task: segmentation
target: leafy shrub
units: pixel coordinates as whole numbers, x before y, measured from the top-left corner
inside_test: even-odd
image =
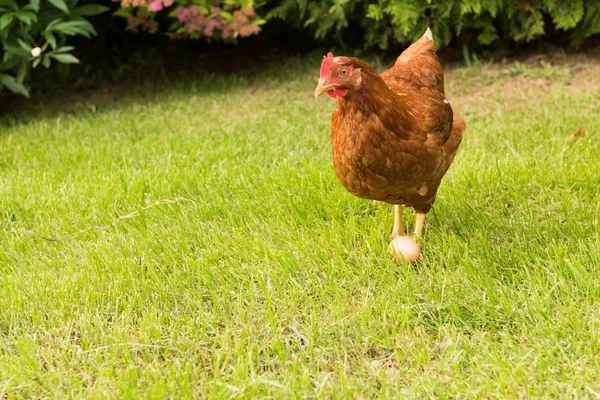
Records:
[[[432,29],[438,46],[445,47],[455,40],[468,46],[501,47],[508,41],[528,42],[541,37],[567,39],[574,46],[580,46],[585,39],[600,32],[600,0],[305,0],[161,0],[91,0],[119,7],[113,15],[125,18],[129,31],[150,34],[166,34],[173,39],[200,39],[211,41],[235,42],[239,38],[258,34],[266,21],[277,19],[285,21],[278,26],[294,27],[319,39],[327,39],[346,47],[370,49],[385,49],[397,45],[405,45],[417,39],[428,26]],[[108,10],[105,5],[87,3],[81,6],[78,0],[0,0],[0,91],[5,88],[14,93],[30,96],[25,83],[32,69],[41,66],[47,68],[80,62],[72,53],[74,47],[67,41],[74,36],[92,37],[97,32],[87,18]],[[105,18],[102,32],[114,27]]]
[[[472,36],[478,44],[485,46],[497,45],[501,40],[512,40],[518,42],[527,42],[545,35],[550,31],[559,30],[569,34],[571,44],[577,46],[590,36],[600,33],[600,1],[596,0],[449,0],[443,1],[421,0],[284,0],[268,2],[274,6],[266,15],[266,19],[277,18],[298,24],[312,30],[316,38],[321,39],[333,34],[342,41],[346,35],[358,36],[366,48],[378,47],[384,49],[392,43],[408,44],[421,36],[428,25],[432,29],[438,46],[447,46],[453,38],[461,36],[467,42]]]
[[[254,9],[252,0],[148,0],[112,0],[120,2],[122,8],[114,14],[127,18],[128,28],[134,32],[145,31],[149,33],[155,33],[159,31],[159,25],[157,18],[162,12],[171,22],[168,28],[163,30],[171,37],[179,39],[188,38],[197,39],[204,38],[209,39],[234,40],[238,37],[247,37],[260,32],[260,26],[266,21],[257,15]]]
[[[41,65],[48,69],[56,62],[65,64],[78,63],[78,59],[70,53],[75,48],[66,45],[67,37],[79,35],[89,37],[96,34],[95,29],[85,17],[95,15],[108,10],[105,6],[94,4],[87,4],[78,6],[78,0],[31,0],[27,1],[7,0],[0,0],[0,42],[2,46],[2,53],[0,59],[0,92],[3,87],[14,93],[29,97],[29,91],[23,84],[31,69]]]

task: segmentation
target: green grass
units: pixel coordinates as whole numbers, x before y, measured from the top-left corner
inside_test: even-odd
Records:
[[[336,103],[328,99],[313,100],[320,57],[294,59],[249,77],[217,75],[178,83],[159,91],[151,87],[38,106],[4,116],[0,133],[0,398],[130,397],[294,398],[449,398],[595,398],[600,396],[600,72],[598,61],[581,56],[569,59],[456,68],[447,72],[448,95],[469,124],[460,152],[442,184],[435,207],[427,217],[422,260],[416,267],[390,260],[386,247],[393,220],[391,206],[358,199],[347,193],[335,179],[331,158],[329,116]],[[587,136],[566,140],[580,125],[590,131]],[[412,229],[414,212],[406,211],[405,222]],[[73,237],[67,236],[96,226],[108,226]],[[70,239],[50,242],[37,236]]]

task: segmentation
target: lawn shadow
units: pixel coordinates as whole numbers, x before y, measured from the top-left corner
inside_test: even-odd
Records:
[[[144,77],[140,70],[117,81],[106,81],[93,88],[81,89],[57,86],[56,92],[34,93],[31,99],[10,95],[0,97],[0,126],[27,122],[36,119],[53,119],[63,115],[77,115],[81,113],[106,113],[130,104],[146,105],[165,95],[176,91],[195,95],[220,93],[224,94],[253,87],[260,88],[275,87],[291,73],[297,75],[305,74],[312,69],[317,75],[321,56],[320,52],[283,56],[276,54],[268,54],[258,57],[245,52],[222,51],[195,56],[194,60],[167,72],[169,64],[161,66],[161,72],[154,74],[150,77]],[[313,91],[311,86],[307,91]]]
[[[204,94],[226,94],[250,88],[259,90],[279,87],[281,83],[303,76],[313,76],[316,83],[321,58],[324,50],[288,53],[279,49],[257,54],[248,48],[244,49],[235,48],[193,55],[186,59],[179,54],[164,62],[160,61],[152,74],[146,76],[142,64],[132,68],[128,74],[118,81],[106,80],[92,88],[82,89],[53,83],[55,91],[34,92],[32,99],[11,95],[0,96],[0,135],[5,131],[2,127],[65,116],[71,116],[86,113],[94,114],[111,112],[122,107],[151,104],[161,97],[175,92],[192,96]],[[600,58],[597,50],[584,53],[568,53],[563,51],[547,54],[523,54],[518,57],[502,63],[482,63],[466,67],[460,63],[443,61],[447,78],[447,88],[453,100],[477,103],[486,89],[494,91],[508,80],[515,81],[517,91],[522,91],[527,82],[543,79],[568,81],[569,85],[584,86],[583,78],[596,74],[598,70],[594,66]],[[383,71],[394,62],[390,59],[386,60],[366,56],[367,60],[378,70]],[[560,76],[548,75],[549,67],[560,66]],[[313,86],[306,86],[306,93],[312,93]],[[469,85],[463,85],[468,74],[470,81]],[[535,92],[536,86],[530,89]]]

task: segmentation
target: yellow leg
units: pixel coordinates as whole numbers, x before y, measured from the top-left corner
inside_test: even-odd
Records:
[[[418,213],[417,211],[416,215],[415,232],[415,236],[419,239],[422,235],[423,228],[425,215],[424,213]]]
[[[390,236],[390,240],[392,240],[397,237],[400,236],[404,236],[405,234],[404,228],[402,222],[402,206],[400,205],[394,205],[394,210],[395,216],[393,228],[392,233]]]

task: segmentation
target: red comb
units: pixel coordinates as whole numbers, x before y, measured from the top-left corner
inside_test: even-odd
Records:
[[[328,55],[323,57],[322,66],[321,65],[320,75],[321,77],[326,76],[328,75],[332,67],[334,62],[334,58],[332,52],[329,52]]]

